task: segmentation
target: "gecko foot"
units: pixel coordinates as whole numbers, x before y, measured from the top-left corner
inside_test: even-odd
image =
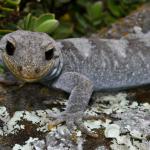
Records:
[[[60,114],[56,114],[51,112],[50,114],[49,112],[49,117],[54,119],[56,119],[51,122],[51,126],[56,126],[65,122],[71,134],[74,133],[75,133],[76,129],[78,129],[83,133],[89,136],[96,138],[98,137],[98,134],[94,132],[89,130],[84,124],[84,121],[87,120],[97,120],[102,118],[101,114],[100,116],[98,116],[84,115],[83,112],[79,112],[73,113],[64,112]]]

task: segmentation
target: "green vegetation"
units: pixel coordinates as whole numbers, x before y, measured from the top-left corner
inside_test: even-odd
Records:
[[[55,38],[59,38],[74,37],[91,34],[91,33],[95,32],[104,26],[108,26],[117,20],[118,18],[126,16],[130,11],[135,9],[141,4],[148,0],[63,0],[59,1],[53,0],[30,0],[32,1],[24,0],[0,0],[0,36],[18,29],[21,29],[34,31],[45,32],[49,34]]]
[[[59,23],[58,22],[55,18],[55,15],[54,14],[46,13],[48,14],[43,14],[40,16],[38,18],[33,16],[29,13],[23,20],[20,20],[20,22],[18,24],[21,29],[33,31],[39,32],[43,32],[50,33],[54,31],[58,26]]]

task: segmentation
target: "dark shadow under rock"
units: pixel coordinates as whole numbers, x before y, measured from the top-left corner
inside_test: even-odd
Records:
[[[6,106],[10,113],[12,113],[16,111],[25,110],[34,110],[50,108],[54,106],[55,106],[54,102],[60,101],[64,99],[67,99],[68,95],[68,94],[58,90],[50,89],[40,84],[26,84],[22,87],[16,86],[1,86],[0,96],[1,100],[0,99],[0,104]]]

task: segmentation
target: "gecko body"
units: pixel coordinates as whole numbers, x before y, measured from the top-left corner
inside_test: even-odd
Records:
[[[68,104],[65,111],[56,118],[62,121],[66,121],[67,125],[70,130],[75,125],[80,125],[84,115],[83,114],[86,109],[93,91],[97,91],[115,89],[122,89],[141,85],[150,84],[150,32],[146,33],[133,34],[119,39],[79,38],[75,38],[56,41],[44,33],[41,33],[19,30],[6,35],[1,39],[0,44],[2,59],[9,71],[16,77],[26,82],[40,82],[50,87],[56,88],[64,91],[70,93]]]

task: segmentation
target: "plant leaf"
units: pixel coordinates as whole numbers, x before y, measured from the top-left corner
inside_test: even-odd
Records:
[[[99,2],[95,2],[94,4],[88,6],[87,8],[87,12],[89,16],[89,17],[93,22],[93,20],[97,20],[101,18],[102,14],[102,2],[98,1]]]
[[[48,20],[55,19],[55,15],[51,13],[46,13],[48,14],[44,14],[40,16],[37,20],[36,25],[38,26],[44,22]]]
[[[56,19],[51,19],[47,20],[38,25],[36,23],[36,28],[35,26],[34,31],[39,32],[43,32],[50,33],[54,31],[57,27],[59,23]]]
[[[70,36],[73,32],[73,28],[72,24],[68,23],[61,23],[57,29],[56,29],[52,35],[55,39],[59,39],[57,38],[62,39],[63,39]]]
[[[28,30],[28,27],[31,21],[31,19],[32,17],[30,12],[25,18],[24,21],[24,29],[27,30]]]
[[[13,6],[18,6],[20,4],[21,0],[6,0],[6,3]]]
[[[107,2],[107,6],[111,13],[116,17],[121,17],[122,13],[121,15],[121,7],[120,9],[119,5],[115,4],[114,0],[108,0]]]

